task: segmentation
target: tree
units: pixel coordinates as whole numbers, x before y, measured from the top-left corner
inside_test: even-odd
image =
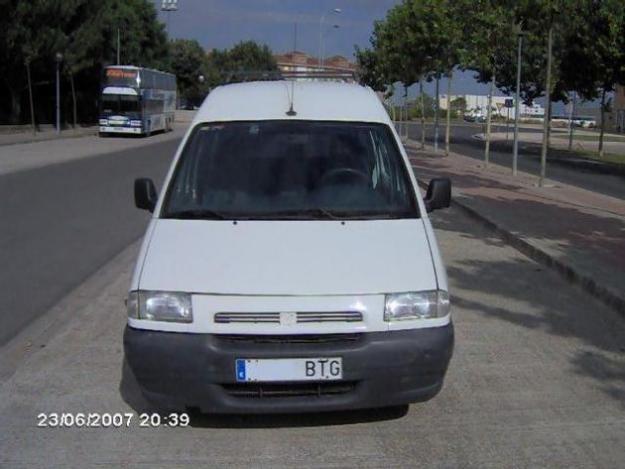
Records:
[[[451,110],[461,114],[464,114],[466,110],[467,104],[466,100],[463,96],[459,96],[452,100],[451,100],[450,104]]]
[[[188,100],[197,100],[205,95],[208,91],[209,68],[210,68],[208,56],[205,51],[196,40],[176,39],[170,43],[170,69],[176,76],[180,96]],[[200,81],[199,76],[204,76],[204,82]]]
[[[368,86],[377,91],[387,91],[387,85],[386,78],[381,68],[380,58],[378,53],[374,50],[370,49],[362,49],[357,46],[355,48],[355,53],[358,70],[360,84]]]
[[[468,44],[463,57],[463,68],[471,69],[476,71],[478,81],[490,84],[488,97],[484,154],[485,167],[489,165],[490,147],[490,135],[492,115],[492,98],[498,77],[503,73],[502,66],[513,56],[515,48],[514,43],[515,36],[513,30],[514,22],[511,15],[513,11],[503,1],[493,0],[476,0],[473,9],[468,10],[465,29],[465,38]]]
[[[2,51],[7,54],[6,61],[13,66],[4,69],[6,81],[12,96],[12,112],[18,111],[22,109],[18,103],[22,89],[27,88],[29,96],[31,125],[34,133],[36,126],[33,83],[33,64],[37,65],[39,61],[52,61],[54,52],[63,40],[57,21],[73,6],[71,2],[16,2],[9,11],[10,21],[6,25],[6,47]],[[16,122],[19,117],[12,113],[12,120]],[[26,72],[26,86],[24,86],[23,70]]]
[[[44,91],[53,92],[49,85],[54,82],[54,53],[59,52],[64,55],[63,70],[69,78],[73,93],[73,108],[76,109],[77,96],[82,92],[88,104],[87,108],[93,117],[95,113],[95,101],[99,91],[100,72],[103,66],[116,62],[116,49],[117,29],[122,33],[122,62],[159,68],[166,67],[168,59],[167,41],[163,26],[158,22],[154,3],[148,0],[74,0],[26,2],[15,0],[0,0],[2,9],[5,14],[0,20],[0,74],[10,98],[10,106],[6,106],[12,122],[19,122],[22,115],[21,98],[24,90],[29,90],[31,123],[38,112],[46,113],[34,99],[35,91],[39,86]]]
[[[248,72],[277,71],[278,67],[271,51],[267,45],[262,45],[252,41],[244,41],[237,44],[229,50],[212,50],[209,55],[209,66],[217,73],[211,73],[209,81],[211,86],[215,86],[227,79],[229,75],[239,72]]]
[[[601,99],[601,115],[600,124],[599,155],[603,157],[603,142],[605,127],[605,114],[609,108],[610,102],[606,98],[607,93],[614,91],[615,84],[625,84],[625,3],[619,0],[607,0],[596,2],[588,1],[577,1],[569,8],[574,11],[574,17],[583,18],[571,31],[567,41],[569,45],[562,57],[561,68],[567,88],[576,91],[586,100]]]
[[[371,41],[377,62],[378,72],[384,78],[384,82],[389,85],[399,81],[407,87],[418,81],[435,79],[437,83],[442,75],[451,76],[453,69],[459,61],[462,48],[462,33],[460,17],[464,0],[457,1],[445,0],[407,0],[389,10],[384,20],[375,23]],[[435,149],[438,144],[438,112],[435,112]],[[446,144],[446,152],[449,147],[449,130],[450,124],[448,119]],[[439,95],[437,91],[436,102],[438,107]],[[424,126],[422,120],[422,139],[424,134]]]

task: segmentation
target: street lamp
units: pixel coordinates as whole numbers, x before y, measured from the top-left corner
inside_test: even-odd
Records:
[[[61,129],[60,118],[60,66],[63,59],[63,55],[59,52],[55,53],[56,71],[56,131],[57,135],[60,134]]]
[[[521,72],[522,42],[524,33],[522,30],[522,22],[518,26],[517,39],[518,37],[517,58],[517,70],[516,85],[515,108],[515,123],[514,130],[513,153],[512,171],[513,177],[517,175],[518,145],[519,122],[520,114],[520,88]]]
[[[326,16],[329,13],[338,14],[342,13],[342,9],[338,8],[335,8],[331,10],[324,12],[320,19],[319,34],[319,64],[322,68],[324,64],[325,45],[324,42],[324,34],[323,28]],[[339,26],[334,23],[333,28],[337,29]]]
[[[174,11],[177,11],[178,7],[177,5],[178,1],[176,0],[162,0],[161,7],[161,11],[162,11],[166,12],[167,16],[166,27],[166,32],[169,39],[169,27],[170,13]]]

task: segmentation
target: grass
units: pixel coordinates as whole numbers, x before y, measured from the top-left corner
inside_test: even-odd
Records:
[[[597,152],[579,151],[574,153],[576,153],[585,158],[594,160],[607,162],[620,165],[625,166],[625,154],[620,154],[604,153],[604,157],[600,158]]]
[[[582,135],[574,134],[573,138],[574,142],[578,141],[599,142],[599,135]],[[621,137],[621,136],[606,135],[604,138],[604,142],[625,142],[625,136]],[[553,137],[563,139],[568,139],[568,135],[563,135],[551,133]]]

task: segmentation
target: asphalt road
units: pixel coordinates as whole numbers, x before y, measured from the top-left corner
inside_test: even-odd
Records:
[[[126,320],[123,302],[139,244],[135,244],[120,254],[64,301],[65,316],[56,335],[45,334],[11,376],[0,384],[0,467],[257,467],[278,468],[347,467],[370,468],[439,467],[451,468],[622,467],[625,453],[625,322],[617,314],[502,242],[454,208],[431,214],[449,277],[457,344],[443,390],[435,399],[406,409],[281,416],[212,416],[193,413],[188,428],[139,427],[138,412],[154,412],[142,398],[131,375],[123,365],[122,332]],[[133,413],[130,426],[83,428],[37,428],[38,413]]]
[[[553,180],[572,185],[618,198],[625,199],[625,177],[616,175],[602,174],[547,161],[547,177]],[[465,123],[452,126],[450,145],[452,151],[483,161],[484,153],[484,141],[473,139],[473,135],[483,132],[482,125]],[[512,126],[510,127],[510,142],[492,142],[491,148],[490,162],[510,168],[512,163]],[[529,154],[521,148],[519,154],[518,166],[519,170],[538,175],[540,171],[540,161],[538,156],[534,154]],[[411,123],[409,127],[409,137],[420,142],[421,136],[421,128],[419,123]],[[426,140],[429,144],[433,144],[433,126],[426,124]],[[444,149],[444,121],[441,125],[439,145]],[[496,131],[505,133],[505,126],[497,126]],[[537,129],[524,129],[523,132],[542,132]]]
[[[162,143],[149,145],[36,169],[0,175],[0,282],[0,346],[34,319],[44,313],[61,298],[115,255],[142,236],[149,215],[134,208],[133,193],[133,180],[141,176],[152,177],[159,186],[179,141],[170,140]],[[69,145],[78,144],[70,140]]]

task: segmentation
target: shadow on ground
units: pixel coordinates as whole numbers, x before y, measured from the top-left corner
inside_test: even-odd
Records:
[[[617,401],[625,408],[625,329],[623,318],[575,286],[566,284],[559,275],[524,257],[513,258],[458,261],[446,267],[452,286],[452,303],[460,308],[530,329],[538,329],[551,335],[579,340],[581,344],[570,357],[570,364],[574,372],[591,378],[597,382],[599,389]],[[433,213],[432,222],[437,232],[455,232],[468,239],[473,238],[487,242],[491,249],[504,246],[503,242],[467,217],[460,216],[458,209]],[[489,298],[489,295],[496,295],[507,300],[496,304],[505,306],[495,306],[489,301],[476,300],[475,298]],[[567,231],[563,229],[563,237],[572,240]],[[480,292],[488,295],[473,295]],[[609,255],[607,248],[603,255]]]

